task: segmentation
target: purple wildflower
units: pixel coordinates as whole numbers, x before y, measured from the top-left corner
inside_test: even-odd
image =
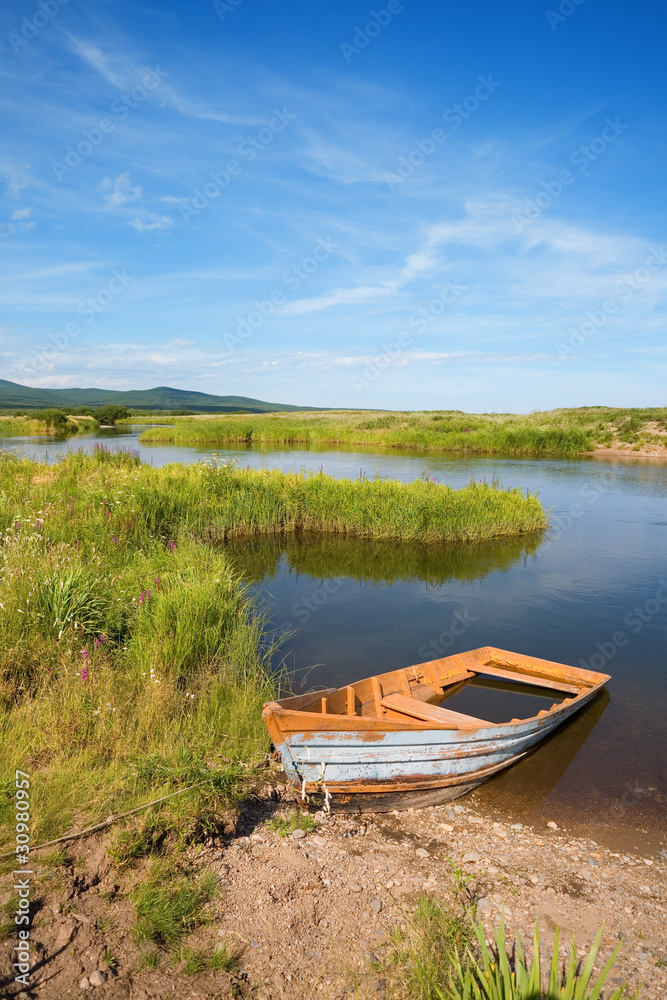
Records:
[[[81,652],[83,653],[84,661],[87,662],[89,658],[89,651],[86,649],[85,649]]]
[[[145,597],[144,592],[142,591],[139,598],[139,602],[142,604],[144,603]]]
[[[85,665],[81,672],[81,684],[85,683],[88,675],[88,669]]]
[[[99,639],[100,644],[104,644],[106,641],[106,637],[104,633],[101,633]]]
[[[41,523],[37,518],[36,523],[36,530],[40,531],[41,529]]]
[[[150,589],[147,589],[146,594],[146,600],[150,600],[152,595]]]
[[[114,536],[114,544],[118,544],[117,540],[117,536],[115,534]]]
[[[174,552],[175,545],[174,541],[170,541],[169,545],[170,551]]]

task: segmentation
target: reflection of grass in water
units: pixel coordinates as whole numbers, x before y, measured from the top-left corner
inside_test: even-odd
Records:
[[[536,553],[543,536],[541,532],[517,537],[505,537],[467,543],[452,543],[445,545],[314,535],[283,537],[251,538],[241,542],[231,540],[225,544],[225,549],[247,581],[255,583],[279,576],[281,558],[284,553],[289,571],[307,574],[317,579],[343,577],[379,584],[419,581],[437,587],[452,579],[468,581],[481,578],[492,572],[506,571],[522,558]]]

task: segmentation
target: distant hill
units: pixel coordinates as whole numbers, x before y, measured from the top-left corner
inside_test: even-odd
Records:
[[[199,412],[217,412],[246,411],[250,413],[286,411],[315,410],[319,408],[267,402],[242,396],[219,396],[162,386],[146,390],[117,391],[94,388],[48,389],[30,387],[0,379],[0,409],[34,409],[91,407],[95,408],[111,404],[118,404],[129,408],[150,411],[175,410],[187,410]]]

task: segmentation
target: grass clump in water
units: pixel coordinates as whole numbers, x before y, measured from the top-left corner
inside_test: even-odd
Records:
[[[470,414],[459,411],[436,411],[369,413],[365,411],[340,411],[257,414],[232,414],[222,417],[177,418],[171,427],[150,428],[141,437],[144,442],[172,442],[182,445],[305,445],[314,449],[331,446],[378,447],[464,453],[495,453],[544,456],[575,456],[615,442],[666,445],[667,408],[626,409],[602,407],[582,407],[524,414]]]

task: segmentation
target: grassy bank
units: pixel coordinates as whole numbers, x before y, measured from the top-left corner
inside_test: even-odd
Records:
[[[667,408],[637,409],[615,409],[601,406],[573,409],[562,409],[526,415],[504,414],[469,414],[458,411],[392,412],[336,411],[292,414],[229,415],[225,417],[177,418],[171,427],[149,428],[141,437],[144,442],[171,442],[181,445],[223,445],[233,443],[268,445],[305,445],[315,448],[330,446],[365,446],[467,453],[497,453],[523,455],[573,456],[592,451],[598,446],[610,447],[619,442],[637,449],[651,445],[664,446],[667,439]]]
[[[162,522],[151,500],[160,485],[130,457],[100,452],[92,457],[73,455],[53,468],[4,456],[0,461],[0,736],[0,771],[6,778],[0,799],[3,830],[9,831],[15,767],[31,774],[31,832],[33,844],[67,832],[75,818],[81,827],[181,787],[213,778],[206,787],[175,801],[174,809],[193,820],[204,806],[226,800],[241,786],[246,765],[269,746],[261,721],[261,704],[275,693],[262,650],[262,625],[223,555],[182,527],[175,518]]]
[[[87,432],[98,427],[98,423],[94,418],[80,415],[68,415],[60,411],[35,411],[29,414],[0,416],[0,436],[67,436]]]

